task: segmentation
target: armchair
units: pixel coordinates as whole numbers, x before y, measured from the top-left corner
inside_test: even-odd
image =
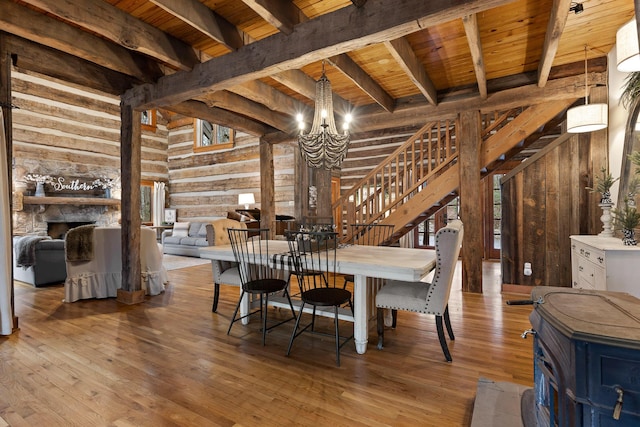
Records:
[[[452,360],[444,334],[443,317],[450,340],[455,340],[451,326],[448,309],[448,301],[456,263],[459,255],[463,234],[463,223],[459,220],[454,220],[438,231],[435,238],[436,256],[437,263],[433,283],[417,282],[406,282],[394,280],[389,280],[376,294],[378,345],[378,349],[383,349],[384,333],[384,320],[383,309],[392,309],[393,327],[396,327],[397,310],[402,310],[435,315],[437,332],[442,349],[447,361]]]

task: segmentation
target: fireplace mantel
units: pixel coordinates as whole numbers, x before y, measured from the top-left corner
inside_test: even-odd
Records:
[[[47,196],[43,197],[29,196],[24,196],[23,200],[23,204],[40,205],[90,205],[111,206],[115,206],[119,205],[121,201],[119,199],[94,197],[53,197]]]

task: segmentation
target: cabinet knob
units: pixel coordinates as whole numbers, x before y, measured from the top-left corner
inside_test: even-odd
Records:
[[[585,269],[581,266],[579,266],[578,269],[579,271],[583,271]]]
[[[597,258],[600,263],[602,264],[604,260],[603,257],[599,257]]]

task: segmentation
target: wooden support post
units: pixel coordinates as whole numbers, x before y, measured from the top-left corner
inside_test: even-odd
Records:
[[[275,192],[273,152],[273,145],[264,141],[260,141],[260,166],[261,188],[261,198],[260,221],[261,228],[270,228],[270,238],[274,238],[276,232],[275,209]]]
[[[141,227],[140,208],[141,200],[140,191],[141,169],[141,115],[139,111],[135,111],[131,106],[122,102],[121,107],[121,181],[122,189],[121,212],[122,240],[121,244],[122,252],[122,286],[118,292],[117,301],[127,304],[134,304],[144,301],[144,292],[141,292],[141,278],[140,245]]]
[[[483,234],[482,230],[483,218],[481,192],[480,157],[481,137],[481,119],[479,111],[465,111],[459,115],[459,130],[458,139],[460,146],[459,150],[460,178],[460,215],[464,225],[464,233],[462,255],[462,291],[482,293],[482,276]]]
[[[0,178],[0,184],[6,187],[7,194],[11,195],[13,187],[12,182],[12,169],[11,164],[13,156],[12,145],[12,108],[11,69],[12,61],[6,38],[7,34],[0,31],[0,103],[2,107],[5,137],[6,146],[0,148],[6,150],[7,168],[7,175]],[[11,287],[10,303],[12,316],[13,330],[17,329],[19,325],[18,318],[15,314],[13,272],[11,269],[11,283],[6,285]],[[12,200],[10,197],[9,206],[5,208],[12,212]],[[9,214],[10,229],[13,230],[12,217]],[[13,251],[9,254],[4,254],[13,260]],[[7,239],[12,239],[8,235]]]

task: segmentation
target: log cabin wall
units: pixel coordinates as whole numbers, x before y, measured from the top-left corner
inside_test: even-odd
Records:
[[[175,118],[168,124],[169,132],[168,164],[169,172],[169,206],[177,210],[177,220],[182,221],[207,221],[226,216],[228,212],[245,207],[238,204],[238,193],[253,193],[256,201],[250,208],[260,208],[260,155],[258,138],[244,133],[236,132],[233,148],[202,152],[194,152],[194,127],[192,118]],[[275,203],[275,212],[279,215],[294,215],[294,147],[285,143],[274,145]]]
[[[120,101],[119,97],[80,87],[37,74],[13,68],[12,73],[12,91],[13,103],[20,108],[13,111],[13,132],[14,200],[25,195],[33,195],[35,184],[23,181],[28,173],[64,177],[66,182],[76,178],[85,183],[100,177],[120,177]],[[45,232],[49,221],[62,222],[91,221],[99,225],[117,224],[120,217],[119,205],[106,205],[77,204],[71,199],[65,204],[21,204],[21,210],[14,211],[14,234]],[[155,130],[143,130],[142,143],[142,180],[167,182],[167,127],[158,113]],[[104,190],[94,190],[80,195],[88,197],[104,198]],[[44,187],[48,196],[58,195],[49,187]],[[118,192],[114,191],[112,197],[118,197]]]

